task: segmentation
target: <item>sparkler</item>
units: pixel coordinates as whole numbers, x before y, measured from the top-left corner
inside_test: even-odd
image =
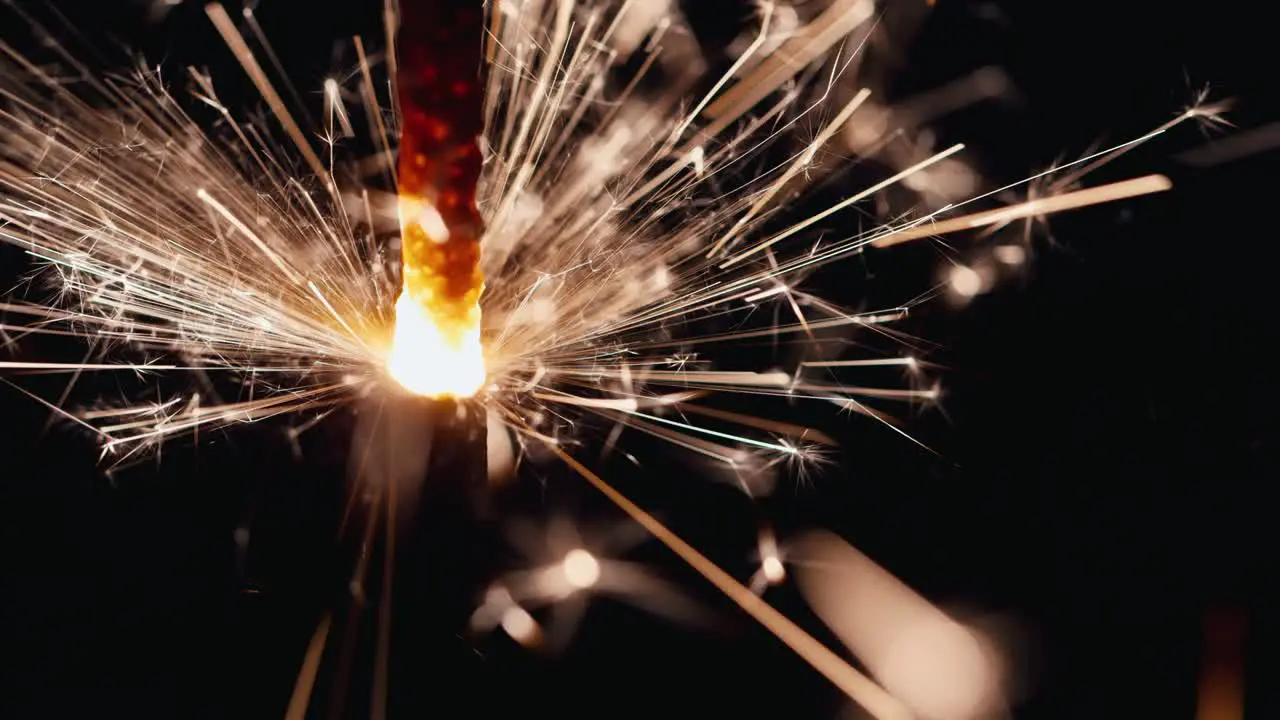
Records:
[[[402,272],[404,289],[396,307],[396,325],[388,362],[388,372],[408,388],[422,395],[472,395],[484,384],[485,376],[481,336],[480,294],[483,289],[479,239],[484,225],[476,205],[476,189],[482,167],[478,140],[483,132],[479,50],[484,27],[482,7],[475,2],[404,2],[400,8],[400,70],[397,80],[401,127],[398,168],[403,257]]]
[[[929,403],[938,391],[919,379],[926,366],[910,354],[832,360],[824,348],[834,331],[887,334],[919,301],[854,313],[805,292],[807,274],[867,251],[1169,189],[1160,175],[1084,188],[1083,173],[1185,121],[1213,117],[1217,109],[1198,105],[1147,135],[967,200],[920,206],[870,230],[850,230],[846,215],[892,188],[930,195],[964,148],[886,153],[883,178],[804,218],[789,213],[789,202],[822,173],[828,152],[840,141],[867,159],[901,143],[868,90],[849,86],[876,13],[872,0],[835,0],[807,22],[788,6],[765,3],[727,70],[713,72],[670,2],[491,2],[483,42],[488,74],[479,117],[468,113],[476,86],[435,86],[409,71],[449,61],[459,43],[480,43],[480,16],[449,19],[458,30],[400,46],[407,63],[389,73],[401,99],[398,167],[373,63],[358,38],[359,73],[327,84],[319,153],[221,5],[208,6],[212,21],[268,103],[273,123],[239,121],[217,94],[214,79],[190,70],[195,109],[169,93],[155,68],[129,78],[95,76],[58,44],[56,72],[0,42],[0,236],[46,266],[55,298],[4,301],[0,333],[69,336],[91,347],[87,360],[14,357],[0,362],[5,373],[116,373],[210,378],[155,401],[67,409],[59,399],[35,398],[102,440],[104,453],[118,463],[179,435],[306,411],[299,433],[350,400],[382,394],[387,374],[421,395],[478,396],[524,450],[550,449],[879,718],[903,715],[895,700],[590,471],[571,452],[593,428],[614,448],[623,432],[649,434],[721,465],[745,488],[780,465],[806,464],[829,439],[814,427],[734,409],[717,398],[738,396],[827,406],[866,416],[902,432],[881,403]],[[791,348],[793,367],[717,367],[709,358],[762,341]],[[381,152],[362,163],[341,160],[358,103]],[[848,374],[896,364],[916,379],[907,387],[877,387]],[[1045,194],[993,210],[993,198],[1026,185]],[[406,19],[432,24],[442,4],[405,3]],[[366,179],[395,167],[400,190],[381,193]],[[403,228],[399,261],[378,239],[381,230]],[[234,401],[209,392],[228,377],[244,388]],[[779,559],[772,555],[764,577],[784,577]],[[762,308],[780,312],[777,322],[761,322]],[[481,145],[468,144],[483,125]]]
[[[484,413],[448,398],[471,397],[485,382],[479,298],[483,289],[479,239],[484,224],[475,204],[481,161],[478,140],[483,131],[480,78],[483,13],[479,3],[458,1],[401,3],[395,37],[398,50],[395,79],[400,121],[397,174],[402,253],[402,285],[386,372],[413,396],[382,393],[359,421],[367,436],[359,445],[382,456],[358,466],[357,486],[384,495],[385,501],[371,504],[374,523],[385,505],[386,529],[382,543],[381,584],[369,594],[377,598],[377,636],[372,664],[372,719],[426,715],[440,700],[442,684],[458,689],[451,675],[463,659],[452,652],[458,633],[464,629],[486,581],[490,539]],[[418,682],[394,682],[396,677],[412,679],[429,673],[434,681],[425,691]],[[347,628],[359,627],[358,606],[348,615]],[[300,691],[293,708],[305,707],[311,694]],[[359,570],[352,581],[369,585]],[[342,687],[349,681],[341,672],[336,681]]]

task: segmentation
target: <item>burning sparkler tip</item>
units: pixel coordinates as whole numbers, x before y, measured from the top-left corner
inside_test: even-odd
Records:
[[[386,370],[403,388],[414,394],[431,397],[469,397],[482,390],[487,380],[479,325],[455,328],[444,328],[406,291],[396,303],[396,319],[391,348],[386,360]]]

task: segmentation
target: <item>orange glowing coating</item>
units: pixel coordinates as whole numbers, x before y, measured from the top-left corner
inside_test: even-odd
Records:
[[[405,387],[420,394],[462,396],[476,392],[484,382],[480,298],[485,283],[480,265],[483,222],[476,205],[476,189],[482,161],[478,140],[483,131],[481,62],[484,19],[482,3],[474,0],[404,0],[401,4],[397,46],[400,53],[396,78],[401,127],[397,174],[402,241],[403,285],[387,369]]]

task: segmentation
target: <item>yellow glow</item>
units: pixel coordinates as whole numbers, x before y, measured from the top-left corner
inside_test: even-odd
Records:
[[[479,322],[447,336],[423,307],[403,291],[396,304],[396,318],[391,348],[386,364],[388,373],[409,392],[430,397],[465,397],[473,395],[484,386],[486,376]]]

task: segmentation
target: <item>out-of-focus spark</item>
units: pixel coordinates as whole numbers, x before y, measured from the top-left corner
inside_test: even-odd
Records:
[[[599,580],[601,571],[599,563],[591,553],[581,548],[574,548],[567,553],[562,563],[562,570],[566,581],[576,589],[585,589],[591,587]]]
[[[983,289],[984,281],[980,273],[970,267],[963,265],[955,265],[951,270],[948,277],[950,288],[958,295],[963,298],[972,298],[978,295]]]
[[[765,530],[760,532],[758,543],[761,560],[761,573],[765,581],[775,585],[780,583],[786,578],[786,571],[779,553],[776,538],[771,531]]]
[[[705,115],[713,121],[701,132],[704,136],[713,137],[719,134],[803,69],[810,65],[873,16],[875,3],[870,0],[836,0],[820,16],[798,31],[781,46],[775,50],[731,89],[706,107]]]
[[[1216,139],[1204,145],[1182,153],[1176,156],[1178,160],[1194,167],[1205,168],[1227,163],[1280,148],[1280,123],[1271,123],[1255,128],[1234,134],[1229,137]]]
[[[1010,206],[917,226],[888,234],[872,243],[875,247],[884,248],[923,238],[931,237],[1039,216],[1166,191],[1172,188],[1171,180],[1162,175],[1148,175],[1141,177],[1028,201]]]
[[[930,720],[974,720],[992,716],[1001,709],[1005,682],[1003,663],[981,637],[950,618],[873,561],[831,533],[809,533],[789,545],[792,563],[797,569],[798,582],[815,611],[894,696],[906,704],[916,716]]]
[[[481,605],[472,616],[472,628],[481,631],[492,631],[516,608],[529,613],[546,614],[538,621],[537,644],[551,650],[559,649],[571,638],[592,598],[603,595],[684,623],[703,621],[705,613],[678,590],[641,565],[623,560],[620,555],[650,535],[643,528],[628,522],[611,526],[606,532],[585,532],[566,518],[556,518],[543,530],[528,522],[513,521],[508,530],[510,540],[532,569],[517,569],[506,573],[490,589]]]
[[[502,614],[500,623],[503,630],[515,640],[524,645],[535,645],[539,634],[539,628],[535,619],[525,610],[517,605],[511,605]]]
[[[767,628],[812,666],[879,720],[906,720],[912,716],[897,700],[747,588],[626,497],[552,441],[547,446],[576,472],[674,552],[742,609]]]
[[[332,616],[326,613],[317,627],[308,645],[285,715],[285,720],[305,720],[317,677],[321,666],[321,662],[331,626]]]
[[[771,583],[778,583],[785,578],[785,570],[779,558],[775,556],[766,556],[762,563],[762,570],[765,578]]]
[[[1024,247],[1017,245],[1002,245],[997,247],[992,251],[998,261],[1006,265],[1013,266],[1021,265],[1025,262],[1027,254]]]

